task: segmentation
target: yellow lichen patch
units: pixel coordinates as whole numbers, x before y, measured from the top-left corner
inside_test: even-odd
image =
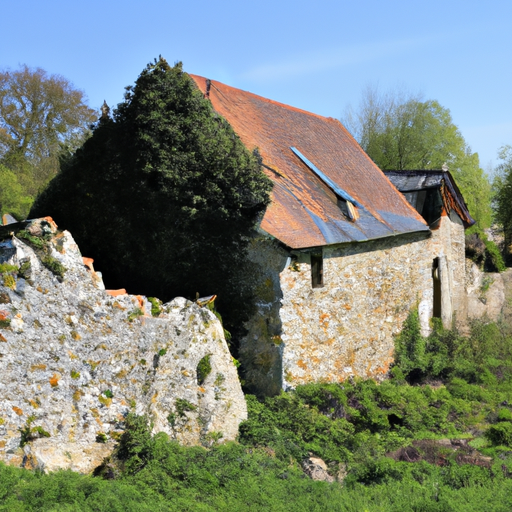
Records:
[[[36,371],[40,370],[42,371],[46,370],[47,367],[46,364],[39,363],[41,364],[34,364],[30,367],[30,371]]]
[[[73,340],[77,341],[81,339],[81,337],[79,333],[73,330],[73,331],[70,333]]]
[[[111,407],[110,406],[112,403],[112,398],[103,396],[104,395],[100,395],[98,398],[99,401],[107,407]]]
[[[78,401],[80,400],[82,396],[82,392],[81,391],[77,389],[73,394],[72,397],[74,401]]]
[[[344,304],[342,307],[348,311],[350,311],[352,308],[352,306],[348,304]]]
[[[7,340],[0,332],[0,342],[7,342]]]
[[[190,377],[190,373],[186,370],[184,370],[181,372],[183,376],[188,377]]]
[[[51,386],[55,388],[56,387],[58,386],[58,382],[60,378],[55,372],[54,374],[49,380]]]
[[[99,413],[97,408],[91,408],[90,411],[94,418],[98,418],[99,417]]]
[[[73,352],[69,351],[68,350],[68,354],[70,358],[71,359],[73,360],[78,358],[78,356],[76,356]]]
[[[92,371],[94,371],[101,362],[102,361],[98,361],[88,360],[87,363],[91,368]]]
[[[15,289],[16,287],[16,282],[13,276],[9,274],[5,274],[3,278],[3,282],[4,286],[11,289]]]
[[[6,446],[6,442],[7,441],[3,440],[1,441],[0,442],[0,449],[5,447]]]
[[[158,392],[157,392],[152,396],[151,401],[151,403],[154,403],[152,404],[156,403],[158,395]]]
[[[12,409],[15,413],[19,416],[23,415],[23,410],[16,406],[13,406]]]
[[[32,407],[37,409],[38,408],[40,407],[40,403],[38,403],[38,401],[31,399],[29,399],[28,402]]]
[[[128,373],[129,370],[127,369],[123,369],[116,374],[116,378],[120,379],[125,377]]]

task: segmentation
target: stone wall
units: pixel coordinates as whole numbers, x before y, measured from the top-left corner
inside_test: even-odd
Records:
[[[261,237],[253,242],[251,254],[260,275],[258,291],[259,312],[247,325],[249,331],[241,346],[241,358],[246,369],[245,379],[250,389],[259,394],[274,394],[283,388],[316,381],[338,382],[352,376],[381,379],[385,376],[393,360],[394,340],[411,308],[418,307],[424,334],[428,334],[434,309],[433,261],[437,257],[443,323],[450,328],[455,312],[463,317],[466,313],[465,283],[464,230],[458,215],[442,218],[439,227],[428,236],[422,233],[396,236],[367,242],[323,247],[323,287],[313,289],[311,278],[310,251],[289,251],[276,241]]]
[[[70,234],[63,232],[38,238],[44,244],[43,252],[64,266],[66,270],[63,278],[49,271],[34,250],[14,235],[0,243],[0,263],[7,262],[23,270],[4,271],[0,276],[0,460],[13,464],[52,470],[65,467],[88,473],[111,452],[115,441],[122,433],[124,418],[129,411],[148,415],[154,426],[154,432],[163,432],[185,444],[210,444],[215,441],[232,440],[237,436],[239,423],[246,418],[247,411],[237,373],[224,338],[222,326],[211,311],[181,298],[164,305],[159,317],[150,316],[151,305],[145,298],[128,295],[110,296],[102,289],[96,276],[83,265],[82,257]],[[198,380],[197,368],[201,360],[206,370]]]

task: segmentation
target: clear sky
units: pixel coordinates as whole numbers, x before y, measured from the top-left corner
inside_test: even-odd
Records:
[[[182,60],[185,70],[318,114],[339,118],[348,104],[357,105],[366,86],[373,83],[383,92],[398,86],[435,100],[450,110],[453,120],[474,152],[478,152],[484,170],[492,162],[497,164],[496,153],[500,146],[512,143],[511,57],[512,45],[512,0],[431,0],[422,2],[411,0],[322,0],[312,1],[294,0],[215,0],[91,0],[80,2],[69,0],[0,0],[0,69],[16,69],[21,63],[61,75],[85,92],[92,107],[99,108],[104,99],[112,108],[123,99],[124,86],[132,84],[146,64],[161,54],[171,64]]]

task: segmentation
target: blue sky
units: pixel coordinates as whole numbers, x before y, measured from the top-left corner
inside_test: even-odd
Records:
[[[257,1],[157,0],[111,0],[79,2],[55,0],[0,0],[0,69],[15,68],[24,64],[62,75],[85,92],[92,107],[99,108],[104,98],[111,107],[122,101],[125,86],[132,84],[146,64],[161,54],[171,63],[182,60],[185,70],[288,104],[323,115],[339,118],[348,104],[357,105],[364,88],[371,84],[383,91],[398,87],[437,101],[450,110],[453,119],[473,151],[478,152],[483,169],[496,162],[496,152],[504,144],[512,144],[511,55],[512,47],[512,0],[453,0],[418,2],[400,0],[318,1],[262,0]]]

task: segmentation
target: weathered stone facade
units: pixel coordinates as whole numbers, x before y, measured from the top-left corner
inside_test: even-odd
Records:
[[[430,233],[407,234],[359,243],[339,244],[321,248],[323,259],[323,287],[312,288],[311,255],[320,249],[291,251],[278,242],[262,236],[253,241],[252,258],[260,272],[258,313],[247,325],[249,331],[241,346],[242,359],[246,367],[246,382],[258,394],[273,394],[284,388],[315,381],[339,382],[352,376],[380,379],[385,376],[393,360],[394,340],[411,308],[418,307],[423,330],[426,335],[435,305],[447,327],[451,326],[454,316],[463,317],[467,314],[465,284],[464,226],[456,213],[442,217],[439,227]],[[440,281],[436,292],[434,280]]]
[[[115,441],[123,431],[123,419],[129,411],[147,415],[153,423],[154,432],[163,432],[185,444],[208,444],[218,440],[232,440],[237,436],[239,423],[246,418],[247,412],[237,373],[225,341],[221,324],[212,312],[182,298],[167,303],[158,317],[150,316],[151,304],[143,298],[129,295],[109,296],[82,262],[82,257],[70,234],[64,231],[45,240],[47,254],[66,268],[63,279],[48,270],[33,249],[14,236],[0,242],[0,263],[9,263],[20,270],[5,270],[0,276],[0,374],[0,460],[12,464],[49,470],[68,468],[88,473],[111,452]],[[201,379],[197,370],[201,361],[204,363]]]

